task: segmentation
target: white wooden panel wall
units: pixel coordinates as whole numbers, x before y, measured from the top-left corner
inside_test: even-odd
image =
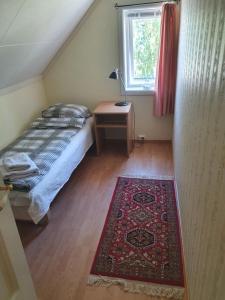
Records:
[[[185,251],[190,293],[190,300],[225,300],[225,0],[182,0],[181,28],[176,105],[174,145],[175,170],[181,209]]]

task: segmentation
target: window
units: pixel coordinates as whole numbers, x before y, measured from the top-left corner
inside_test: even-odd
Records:
[[[130,94],[137,92],[142,93],[148,93],[155,90],[155,85],[156,69],[158,57],[160,40],[161,9],[161,6],[142,7],[125,9],[121,10],[122,30],[121,38],[122,42],[122,63],[123,75],[125,83],[125,89]]]

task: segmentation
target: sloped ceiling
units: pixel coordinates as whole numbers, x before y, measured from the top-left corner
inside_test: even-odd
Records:
[[[84,15],[94,0],[0,0],[0,88],[4,88],[30,78],[41,74],[54,56]]]

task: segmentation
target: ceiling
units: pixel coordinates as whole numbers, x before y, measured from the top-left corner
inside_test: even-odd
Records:
[[[41,74],[54,56],[84,15],[94,0],[0,0],[0,89],[17,83]]]

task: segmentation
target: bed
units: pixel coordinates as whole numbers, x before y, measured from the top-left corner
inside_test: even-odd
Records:
[[[93,116],[86,119],[86,123],[75,135],[71,137],[69,142],[60,154],[40,181],[36,183],[30,191],[14,190],[10,192],[9,197],[16,220],[30,220],[37,224],[47,215],[52,201],[60,190],[69,179],[72,173],[79,164],[94,141],[92,129],[93,125]]]

